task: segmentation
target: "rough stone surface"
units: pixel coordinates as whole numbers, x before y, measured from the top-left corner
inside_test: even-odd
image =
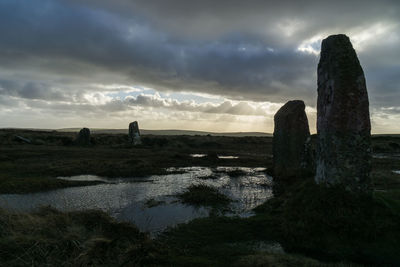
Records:
[[[89,145],[91,144],[90,139],[90,130],[87,128],[82,128],[79,133],[76,140],[75,141],[76,144],[81,145]]]
[[[138,123],[139,122],[135,121],[129,124],[129,138],[130,142],[134,144],[134,145],[141,144],[141,140],[139,128]]]
[[[299,100],[294,100],[288,102],[278,110],[274,117],[274,122],[275,124],[273,138],[273,168],[275,183],[278,188],[287,183],[291,183],[297,178],[309,175],[311,170],[309,154],[307,149],[307,145],[310,141],[310,134],[308,120],[305,111],[305,105],[303,101]],[[275,187],[274,192],[278,191]]]
[[[318,142],[315,179],[317,183],[329,186],[334,185],[340,185],[351,191],[368,191],[370,187],[370,163],[371,159],[370,138],[370,126],[369,103],[364,74],[356,54],[349,39],[346,35],[331,35],[322,42],[320,61],[318,65],[318,88],[317,121]]]

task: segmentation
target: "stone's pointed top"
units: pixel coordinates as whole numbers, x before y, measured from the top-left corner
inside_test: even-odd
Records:
[[[322,41],[321,48],[321,53],[325,52],[327,50],[342,50],[353,49],[353,47],[349,38],[349,37],[343,34],[339,34],[337,35],[331,35]]]
[[[348,36],[344,34],[337,34],[335,35],[331,35],[324,39],[323,42],[334,43],[341,42],[346,43],[346,42],[351,44],[350,40]]]
[[[293,101],[289,101],[278,110],[274,117],[278,118],[283,116],[287,116],[290,114],[294,113],[298,113],[305,110],[305,106],[304,101],[300,100],[291,100]]]

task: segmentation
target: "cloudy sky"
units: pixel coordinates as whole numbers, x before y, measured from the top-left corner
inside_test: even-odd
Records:
[[[373,133],[400,133],[400,1],[320,1],[212,0],[193,1],[180,0],[0,0],[0,127],[64,128],[71,127],[126,128],[129,122],[137,119],[142,129],[186,129],[212,131],[273,131],[273,115],[287,100],[300,99],[305,100],[311,129],[315,132],[316,100],[316,71],[321,40],[331,34],[344,33],[349,36],[357,52],[366,76],[369,97]]]

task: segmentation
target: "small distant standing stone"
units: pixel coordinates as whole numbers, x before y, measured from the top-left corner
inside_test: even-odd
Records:
[[[75,142],[79,145],[89,145],[91,144],[90,139],[90,130],[87,128],[82,128],[79,133]]]
[[[370,124],[369,103],[364,73],[356,54],[349,39],[345,34],[330,36],[322,41],[321,54],[318,66],[318,92],[317,115],[318,146],[317,151],[316,174],[315,178],[316,182],[327,186],[340,185],[350,191],[370,191],[371,187],[370,175],[371,163],[370,134],[371,128]]]
[[[134,144],[135,145],[141,144],[141,140],[139,128],[138,123],[139,122],[135,121],[129,124],[129,136],[130,142]]]
[[[294,100],[288,102],[278,110],[274,117],[273,150],[273,164],[275,183],[280,185],[278,187],[285,186],[281,184],[291,183],[296,178],[302,177],[309,174],[310,170],[309,157],[306,152],[306,144],[310,139],[310,134],[308,120],[305,111],[305,105],[303,101],[299,100]]]

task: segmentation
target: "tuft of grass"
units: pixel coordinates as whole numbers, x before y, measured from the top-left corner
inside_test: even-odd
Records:
[[[130,224],[117,222],[103,212],[97,211],[88,211],[63,213],[48,207],[44,207],[33,213],[11,213],[0,209],[0,258],[1,266],[112,266],[157,266],[162,263],[155,258],[159,250],[155,244],[146,234],[140,233],[136,227]]]
[[[208,179],[213,180],[221,178],[217,175],[211,174],[212,175],[198,177],[198,179],[205,180],[210,180]]]
[[[247,175],[247,172],[244,171],[239,169],[235,169],[237,170],[228,171],[227,174],[231,177],[238,177]]]
[[[232,200],[224,194],[220,193],[218,189],[214,187],[203,184],[199,184],[195,185],[191,185],[186,191],[176,196],[184,203],[193,205],[198,206],[209,206],[213,207],[220,206],[225,206],[229,204]]]
[[[148,199],[145,203],[145,206],[148,208],[150,208],[165,204],[166,202],[161,200],[157,200],[153,198]]]

